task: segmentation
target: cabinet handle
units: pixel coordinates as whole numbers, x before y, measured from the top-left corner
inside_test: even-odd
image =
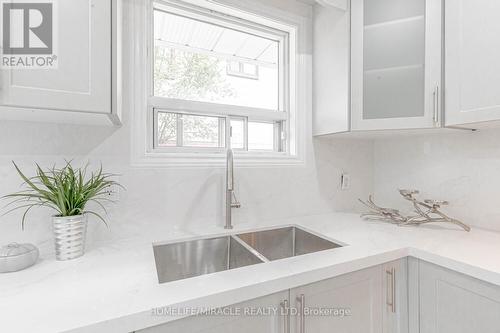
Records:
[[[396,292],[395,287],[396,289],[396,273],[395,268],[391,268],[390,270],[386,270],[387,286],[386,305],[390,308],[392,313],[396,312],[395,302]],[[390,289],[389,287],[390,284]]]
[[[433,94],[433,108],[434,114],[433,116],[434,124],[437,125],[439,124],[439,109],[440,111],[439,102],[439,86],[436,86],[434,91]]]
[[[284,301],[280,303],[280,305],[282,309],[284,315],[283,316],[283,332],[286,333],[290,333],[290,309],[288,300],[284,300]]]
[[[299,304],[300,312],[300,316],[299,333],[305,333],[305,295],[303,294],[299,295],[296,300]]]

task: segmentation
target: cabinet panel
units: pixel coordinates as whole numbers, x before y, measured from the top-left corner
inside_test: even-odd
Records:
[[[363,118],[366,120],[376,119],[424,117],[424,70],[423,66],[415,66],[413,67],[408,67],[380,70],[367,71],[364,75],[364,101]]]
[[[420,288],[420,333],[469,333],[473,332],[490,333],[498,333],[500,326],[500,287],[460,274],[426,262],[420,261],[419,268]]]
[[[1,105],[13,107],[58,110],[81,111],[99,113],[111,113],[111,64],[112,40],[111,0],[74,0],[57,2],[55,15],[58,27],[58,35],[54,36],[57,44],[58,67],[54,69],[18,70],[2,70],[3,84]]]
[[[332,332],[355,333],[382,333],[382,275],[381,266],[366,269],[334,278],[291,290],[290,294],[291,302],[297,308],[299,315],[302,308],[301,301],[303,295],[305,315],[292,316],[292,332],[309,333],[328,333]],[[348,315],[335,315],[335,311],[327,312],[322,315],[316,314],[324,309],[337,310],[339,314],[343,313]],[[300,331],[303,319],[304,330]]]
[[[425,61],[425,23],[424,16],[418,16],[412,19],[382,24],[378,24],[364,27],[364,72],[376,69],[387,69],[408,66],[423,65]],[[425,82],[421,81],[419,83],[423,86]]]
[[[497,64],[500,57],[500,45],[497,41],[500,34],[500,22],[497,17],[500,10],[500,2],[487,0],[470,1],[466,0],[445,1],[445,53],[446,69],[445,73],[446,81],[446,125],[453,126],[495,120],[500,120],[500,95],[499,91],[500,79],[500,68]]]
[[[346,132],[350,130],[349,99],[349,79],[350,17],[349,12],[326,6],[315,5],[313,9],[313,32],[314,36],[313,51],[313,135],[324,135],[334,133]]]
[[[281,309],[281,303],[285,300],[289,300],[289,292],[285,291],[228,307],[231,311],[232,315],[223,316],[213,315],[205,315],[181,319],[173,322],[139,331],[136,333],[183,333],[187,332],[194,333],[252,333],[256,332],[263,333],[281,333],[285,331],[284,323],[286,317]],[[267,310],[272,311],[266,314],[251,314],[250,311]]]

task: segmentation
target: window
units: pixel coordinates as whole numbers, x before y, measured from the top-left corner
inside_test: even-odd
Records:
[[[226,71],[228,76],[233,76],[243,78],[259,80],[259,67],[257,64],[247,63],[239,61],[227,61],[227,69]]]
[[[294,155],[288,137],[293,121],[290,99],[290,57],[292,51],[290,31],[274,21],[261,18],[258,23],[238,17],[233,9],[232,15],[185,4],[181,2],[154,1],[151,50],[151,87],[149,95],[149,103],[151,114],[152,152],[220,152],[230,147],[239,152],[247,152]]]

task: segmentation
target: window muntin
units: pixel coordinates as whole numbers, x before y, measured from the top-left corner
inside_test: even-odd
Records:
[[[154,21],[151,46],[151,62],[152,81],[149,100],[150,108],[153,112],[153,131],[152,152],[182,152],[184,148],[188,152],[219,152],[230,146],[235,150],[268,153],[290,153],[290,148],[295,155],[295,148],[287,140],[290,123],[296,123],[289,108],[295,95],[290,93],[289,78],[291,52],[295,52],[295,41],[291,50],[289,41],[290,33],[287,29],[281,30],[274,28],[274,21],[269,21],[270,25],[260,25],[237,18],[229,19],[227,15],[209,11],[199,11],[198,7],[169,5],[165,0],[154,4],[153,13]],[[272,70],[276,84],[273,88],[267,87],[265,92],[260,91],[247,94],[248,98],[235,102],[220,96],[214,97],[214,92],[221,91],[218,87],[212,90],[201,87],[203,93],[199,92],[200,87],[195,84],[181,85],[182,89],[171,89],[177,80],[184,79],[179,73],[194,66],[169,66],[165,58],[179,56],[183,59],[201,58],[203,64],[217,63],[210,68],[220,75],[231,76],[231,69],[238,71],[240,75],[233,75],[236,79],[249,82],[260,80],[264,70]],[[176,40],[160,33],[160,29],[165,29],[165,22],[160,24],[157,18],[162,15],[162,19],[171,18],[187,20],[195,25],[201,22],[197,29],[189,30],[190,34],[195,35],[199,33],[200,27],[206,28],[209,35],[208,25],[225,29],[222,35],[247,35],[247,43],[237,46],[244,53],[227,53],[231,46],[228,38],[220,43],[221,47],[216,50],[207,49],[208,43],[193,45]],[[256,48],[261,40],[271,43],[254,58],[242,55]],[[188,82],[199,82],[197,75],[192,75]],[[266,97],[266,93],[276,95],[271,99]],[[201,127],[193,130],[192,125]],[[242,89],[246,94],[250,89]],[[171,125],[174,118],[176,126]],[[190,114],[197,118],[189,118]],[[264,24],[265,20],[258,20]]]

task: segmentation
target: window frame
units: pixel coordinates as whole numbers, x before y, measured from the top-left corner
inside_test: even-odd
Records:
[[[224,152],[230,144],[230,118],[246,118],[248,122],[275,122],[280,121],[286,125],[279,127],[286,134],[277,134],[282,137],[288,137],[289,128],[291,119],[291,114],[289,98],[291,85],[289,80],[290,74],[290,54],[294,51],[290,47],[290,31],[264,25],[215,11],[176,0],[152,0],[149,16],[151,20],[148,36],[148,106],[149,114],[148,137],[152,138],[148,145],[148,152],[155,153],[183,152],[205,154],[211,154]],[[268,39],[277,40],[279,56],[278,67],[278,110],[267,109],[218,103],[161,97],[154,95],[154,15],[155,9],[176,15],[186,16],[192,19],[197,19],[201,21],[220,25],[247,33],[255,34]],[[220,148],[194,147],[158,147],[157,142],[157,112],[168,112],[219,117],[226,117],[225,146]],[[281,143],[284,139],[280,138],[280,142],[274,141],[274,147],[281,147],[280,151],[247,150],[249,145],[245,145],[245,149],[234,149],[240,154],[272,154],[278,156],[294,155],[289,140],[285,140],[285,144]]]
[[[184,4],[206,8],[206,11],[214,11],[265,25],[271,20],[277,29],[289,32],[290,53],[288,74],[290,95],[286,99],[290,109],[286,137],[289,152],[280,154],[261,152],[235,152],[235,164],[240,167],[297,167],[305,165],[309,150],[308,139],[311,134],[310,122],[312,102],[312,60],[310,55],[312,23],[311,16],[283,10],[268,4],[258,2],[250,4],[243,0],[221,0],[216,2],[209,0],[182,0]],[[219,152],[214,153],[186,151],[180,152],[152,152],[153,141],[152,130],[152,109],[150,103],[150,72],[151,40],[153,40],[152,17],[153,0],[134,2],[125,13],[128,23],[125,27],[130,38],[123,41],[129,56],[124,63],[131,79],[127,96],[130,115],[124,118],[125,123],[129,122],[131,134],[130,141],[131,166],[139,168],[220,168],[225,166],[225,154]],[[183,106],[182,101],[178,101],[179,106]],[[161,2],[171,4],[170,0]]]

